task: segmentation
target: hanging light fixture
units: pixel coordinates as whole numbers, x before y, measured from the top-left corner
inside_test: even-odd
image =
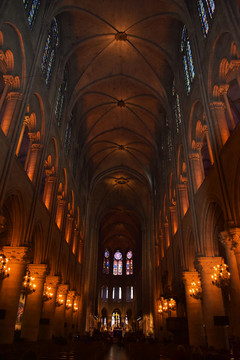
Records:
[[[63,295],[62,294],[58,294],[57,296],[56,303],[56,307],[61,307],[59,306],[63,305],[64,300],[63,299]]]
[[[163,301],[162,309],[163,307],[163,312],[168,312],[169,308],[168,307],[168,301],[169,300],[165,299]]]
[[[74,303],[73,308],[73,312],[77,312],[78,311],[78,307],[77,303]]]
[[[169,310],[175,311],[176,309],[176,301],[172,298],[171,297],[168,301],[168,306]]]
[[[162,301],[160,300],[158,300],[158,310],[157,310],[159,314],[162,314],[163,312],[163,308]]]
[[[9,261],[3,253],[1,253],[0,256],[0,279],[2,280],[7,277],[9,277],[10,267],[8,267],[8,261]]]
[[[23,283],[21,292],[26,295],[28,295],[36,291],[36,284],[34,282],[35,278],[30,275],[30,271],[28,270],[27,269],[26,274],[24,277],[24,281]]]
[[[194,280],[191,284],[191,288],[189,290],[190,296],[196,299],[202,299],[202,297],[201,282],[199,281],[195,282]]]
[[[71,299],[67,299],[66,304],[66,310],[68,310],[72,308],[72,304]]]
[[[45,289],[43,295],[43,301],[45,302],[51,300],[53,296],[52,290],[50,286],[45,286]]]
[[[219,264],[221,265],[214,266],[214,272],[212,276],[212,284],[226,291],[229,291],[230,285],[230,277],[231,275],[229,271],[228,270],[228,266],[225,264]]]

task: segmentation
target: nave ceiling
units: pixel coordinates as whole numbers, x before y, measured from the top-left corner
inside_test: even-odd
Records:
[[[66,67],[68,74],[68,115],[73,111],[74,117],[74,131],[79,152],[79,167],[82,179],[89,192],[92,206],[99,221],[107,215],[112,220],[112,226],[108,223],[108,234],[103,230],[105,240],[112,237],[118,224],[122,224],[122,234],[125,239],[129,236],[126,224],[130,225],[132,216],[138,217],[138,228],[150,212],[153,190],[153,184],[159,175],[161,128],[171,110],[169,102],[176,65],[180,55],[179,45],[183,23],[181,20],[187,16],[184,1],[180,0],[116,1],[60,0],[53,2],[52,10],[61,28],[62,73]],[[135,234],[135,239],[140,236]]]

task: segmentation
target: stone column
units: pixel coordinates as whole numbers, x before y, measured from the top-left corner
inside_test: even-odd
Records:
[[[215,325],[214,320],[215,316],[225,316],[222,294],[222,290],[216,286],[212,284],[212,279],[211,277],[214,271],[214,266],[220,265],[223,262],[221,257],[199,257],[197,260],[197,265],[201,280],[202,285],[203,311],[203,316],[206,332],[208,346],[212,346],[217,349],[228,349],[228,342],[225,335],[224,327]]]
[[[67,215],[66,225],[65,232],[65,236],[66,242],[70,244],[71,240],[72,230],[73,222],[73,218],[71,214],[69,212]]]
[[[62,227],[64,215],[65,205],[66,201],[63,199],[62,195],[58,195],[57,202],[56,220],[56,223],[59,229],[62,230]]]
[[[10,273],[9,277],[2,280],[0,296],[0,343],[5,343],[12,344],[14,336],[15,325],[17,314],[19,299],[25,270],[27,255],[28,247],[16,247],[6,246],[2,249],[4,254],[9,260],[8,266],[10,267]]]
[[[75,291],[71,290],[72,291],[68,291],[67,298],[66,306],[68,303],[68,299],[71,306],[70,308],[66,307],[65,314],[66,325],[65,332],[65,336],[69,337],[70,336],[71,336],[74,331],[73,327],[72,329],[73,321],[73,307],[75,296]]]
[[[35,182],[37,171],[38,166],[43,145],[37,142],[35,142],[31,144],[31,147],[29,160],[27,166],[27,172],[29,179],[33,182]]]
[[[240,302],[240,279],[237,261],[234,249],[239,245],[234,243],[234,238],[229,231],[221,232],[220,237],[221,241],[224,246],[227,259],[227,262],[231,276],[230,278],[231,288],[231,314],[232,334],[240,338],[240,322],[239,324],[240,316],[240,310],[239,306]]]
[[[78,331],[79,327],[78,325],[79,319],[79,305],[80,297],[78,294],[76,297],[75,295],[74,304],[75,309],[74,307],[73,309],[73,320],[74,328],[75,332]],[[77,310],[76,308],[77,306]]]
[[[202,309],[202,303],[201,299],[196,299],[190,296],[190,290],[192,287],[192,282],[198,283],[199,279],[199,275],[197,271],[184,271],[183,274],[183,279],[185,290],[186,303],[187,317],[188,324],[189,340],[189,344],[192,346],[205,346],[205,335],[203,326]]]
[[[53,175],[53,171],[51,170],[46,169],[45,171],[46,175],[44,193],[43,198],[43,202],[44,202],[46,206],[49,211],[51,210],[54,188],[56,181],[56,176]]]
[[[225,105],[227,110],[232,127],[233,130],[235,127],[235,123],[232,112],[231,108],[227,95],[229,89],[229,85],[227,84],[221,84],[219,87],[219,95],[222,95],[224,100]]]
[[[57,286],[59,281],[59,276],[47,276],[46,279],[46,287],[51,287],[51,291],[53,295],[51,299],[43,302],[42,312],[40,322],[39,335],[39,339],[44,340],[48,340],[52,339],[54,323],[54,316],[56,304],[56,302]]]
[[[233,249],[235,254],[238,267],[238,271],[240,274],[240,228],[231,228],[229,231],[230,234],[232,239],[232,247]]]
[[[66,304],[67,294],[69,286],[70,285],[64,284],[60,284],[58,287],[57,296],[58,298],[58,295],[62,295],[63,303],[61,306],[56,306],[55,311],[54,322],[53,335],[56,337],[64,337],[65,314]]]
[[[188,209],[189,205],[188,196],[187,188],[187,184],[185,183],[180,183],[176,186],[179,198],[180,205],[181,217],[183,218]]]
[[[216,132],[218,140],[218,144],[224,145],[225,143],[228,139],[230,134],[229,131],[228,125],[226,120],[225,111],[226,109],[224,103],[220,101],[215,101],[211,103],[210,104],[210,108],[213,116],[214,122],[214,128]]]
[[[1,126],[2,130],[7,137],[11,122],[15,120],[14,118],[14,114],[17,104],[21,102],[22,98],[23,95],[21,93],[17,92],[11,92],[7,94],[6,99],[6,105],[5,109],[1,123]]]
[[[21,332],[21,337],[29,341],[37,341],[38,339],[39,327],[39,323],[41,315],[44,283],[47,265],[45,264],[30,264],[28,267],[30,273],[35,279],[36,291],[31,294],[27,295],[27,299],[26,301]]]
[[[171,227],[172,235],[174,235],[177,231],[178,227],[177,220],[177,216],[176,205],[169,207],[171,219]]]
[[[192,170],[193,178],[193,183],[194,191],[196,194],[196,192],[201,185],[204,179],[204,174],[202,162],[199,151],[196,151],[196,150],[189,153],[189,158]]]

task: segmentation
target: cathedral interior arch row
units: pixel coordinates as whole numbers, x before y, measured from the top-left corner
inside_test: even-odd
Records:
[[[239,252],[240,230],[240,154],[239,149],[240,123],[240,61],[239,2],[232,0],[227,2],[210,0],[188,1],[183,0],[171,1],[127,2],[67,1],[20,0],[1,2],[0,9],[0,305],[0,343],[12,343],[17,330],[22,338],[32,341],[68,336],[69,334],[99,331],[112,333],[116,330],[160,338],[161,329],[170,329],[177,338],[184,332],[189,345],[228,348],[224,326],[229,326],[234,337],[239,340],[240,262]]]

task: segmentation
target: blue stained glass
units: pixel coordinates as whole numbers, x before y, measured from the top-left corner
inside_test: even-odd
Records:
[[[208,23],[206,11],[202,0],[199,0],[198,3],[198,9],[199,15],[201,22],[203,33],[205,38],[207,36],[209,29],[209,25]]]
[[[62,122],[63,109],[65,100],[66,90],[67,86],[66,75],[66,71],[64,74],[64,79],[61,85],[59,86],[58,91],[56,103],[55,110],[55,114],[58,126],[60,127]]]
[[[118,275],[118,261],[116,260],[114,260],[113,267],[113,275]]]
[[[55,63],[56,51],[59,41],[58,29],[56,19],[54,18],[51,24],[51,26],[49,30],[42,59],[41,67],[45,80],[46,84],[49,85],[51,77],[54,61]]]
[[[122,253],[118,250],[117,250],[114,255],[114,257],[117,261],[118,260],[122,259]]]
[[[23,0],[23,2],[25,9],[27,9],[29,1],[30,0]]]
[[[187,37],[187,30],[185,24],[182,31],[181,46],[181,52],[183,52],[186,45]]]
[[[118,275],[122,275],[122,260],[118,260]]]
[[[104,258],[109,258],[109,254],[110,255],[108,250],[105,250],[104,256],[106,257]]]
[[[189,69],[190,79],[191,83],[193,82],[195,75],[194,67],[192,58],[192,54],[190,44],[189,38],[187,41],[187,57]]]
[[[132,251],[128,251],[127,256],[126,254],[127,259],[131,259],[132,257]]]
[[[209,14],[212,19],[215,9],[215,1],[213,0],[205,0],[207,5]]]
[[[189,93],[191,88],[190,85],[190,80],[188,70],[187,60],[185,54],[183,57],[184,69],[185,77],[186,87],[187,93]]]

